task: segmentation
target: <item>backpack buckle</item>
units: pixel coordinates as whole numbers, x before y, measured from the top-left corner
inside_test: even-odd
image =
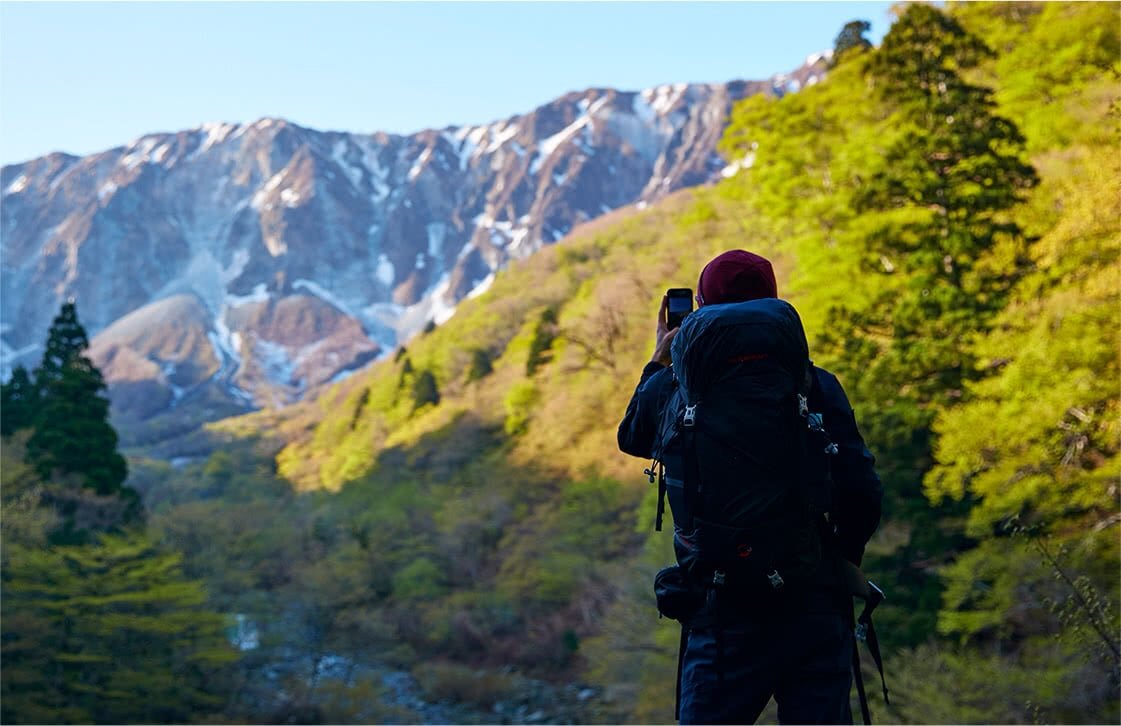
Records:
[[[713,574],[713,584],[716,586],[723,586],[725,582],[725,575],[724,571],[720,570],[715,570]]]
[[[697,404],[696,404],[686,406],[682,420],[684,427],[689,428],[693,427],[695,425]]]
[[[776,590],[781,589],[785,584],[784,580],[776,570],[773,570],[767,577],[772,587]]]
[[[806,396],[802,394],[797,394],[799,416],[804,417],[808,416],[809,413],[808,400]]]

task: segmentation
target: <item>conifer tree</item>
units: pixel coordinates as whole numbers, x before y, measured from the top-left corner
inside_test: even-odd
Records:
[[[0,387],[0,434],[7,436],[18,430],[32,426],[39,399],[38,388],[23,366],[17,366],[13,371],[11,379]]]
[[[436,380],[432,372],[424,368],[417,376],[413,385],[413,389],[414,411],[428,404],[438,404],[440,400],[440,396]]]
[[[59,314],[55,317],[49,330],[44,355],[39,367],[35,371],[36,384],[43,389],[62,377],[62,371],[72,358],[83,354],[89,347],[88,335],[78,319],[75,302],[71,299],[62,304]]]
[[[4,722],[75,723],[192,722],[223,709],[227,667],[237,656],[224,637],[225,618],[206,608],[203,585],[182,575],[181,555],[160,550],[144,535],[132,534],[107,537],[92,545],[40,548],[14,543],[5,548],[4,567],[2,712]]]
[[[1007,292],[1023,268],[1024,238],[1019,226],[1006,214],[1036,182],[1035,170],[1023,160],[1024,139],[1013,123],[995,114],[991,90],[967,82],[961,74],[992,52],[948,15],[926,4],[911,4],[888,33],[868,66],[867,77],[884,106],[893,111],[886,124],[895,129],[853,196],[854,210],[866,219],[868,257],[889,268],[901,283],[854,316],[855,335],[868,336],[870,330],[889,331],[892,343],[867,373],[897,390],[905,389],[918,404],[938,403],[960,395],[962,382],[975,373],[966,343],[1005,303]]]
[[[867,49],[872,47],[872,43],[863,36],[869,31],[871,26],[867,20],[856,20],[846,23],[834,41],[834,50],[831,64],[837,64],[845,54],[855,49]]]
[[[480,348],[476,348],[471,351],[471,360],[467,374],[467,381],[474,381],[479,380],[492,373],[493,367],[490,357],[486,351]]]
[[[28,452],[41,476],[49,479],[54,473],[79,475],[83,485],[101,495],[132,494],[124,485],[128,470],[125,460],[116,450],[117,434],[108,421],[109,401],[104,395],[106,386],[100,372],[84,354],[89,345],[86,332],[78,320],[74,302],[66,302],[51,326],[43,360],[36,372],[36,384],[39,390],[39,409],[34,419],[35,431],[28,443]]]
[[[557,334],[557,320],[556,311],[552,308],[546,308],[541,313],[534,331],[533,337],[530,343],[526,366],[526,375],[533,375],[537,368],[550,360],[550,351]]]

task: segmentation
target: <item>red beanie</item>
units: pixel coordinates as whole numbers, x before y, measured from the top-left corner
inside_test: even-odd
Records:
[[[772,265],[768,260],[758,255],[741,250],[731,250],[718,256],[708,263],[702,271],[698,283],[698,296],[700,305],[732,303],[764,298],[777,298],[777,287]]]

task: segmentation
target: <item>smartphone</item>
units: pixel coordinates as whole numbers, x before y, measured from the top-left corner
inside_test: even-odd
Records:
[[[682,321],[693,309],[693,294],[690,288],[671,288],[666,292],[667,302],[667,326],[669,330],[679,327]]]

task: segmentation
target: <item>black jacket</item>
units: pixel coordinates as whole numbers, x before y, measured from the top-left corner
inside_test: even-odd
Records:
[[[810,409],[823,412],[831,440],[839,446],[839,453],[831,458],[834,487],[832,520],[836,527],[840,554],[846,559],[859,565],[867,542],[877,527],[881,516],[882,486],[874,468],[874,458],[866,446],[858,429],[853,410],[837,378],[827,371],[815,367],[816,381],[810,395]],[[672,392],[673,377],[671,369],[652,361],[643,370],[641,379],[632,397],[618,431],[618,445],[623,452],[640,458],[652,458],[661,413]]]

